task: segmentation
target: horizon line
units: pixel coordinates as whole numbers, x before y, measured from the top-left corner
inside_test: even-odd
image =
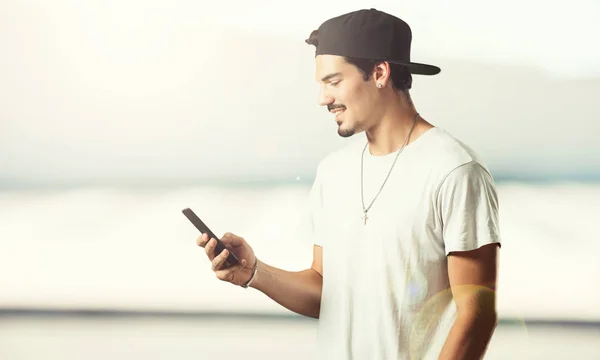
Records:
[[[263,178],[250,177],[240,180],[234,180],[230,177],[207,179],[184,178],[162,179],[147,177],[138,180],[133,177],[118,178],[114,177],[100,180],[86,179],[75,179],[64,181],[56,180],[52,181],[38,182],[25,179],[0,179],[0,191],[11,190],[40,190],[86,188],[127,188],[136,187],[142,189],[152,189],[192,187],[204,186],[231,187],[250,187],[297,186],[310,186],[314,180],[313,176],[291,178],[279,177]],[[600,183],[600,174],[553,174],[531,175],[502,174],[493,176],[497,184],[510,183],[539,184],[583,183],[588,184]]]
[[[285,313],[242,311],[171,311],[149,310],[129,310],[114,308],[71,308],[5,307],[0,307],[0,318],[15,317],[72,317],[95,318],[101,317],[108,318],[146,318],[150,317],[172,319],[219,319],[263,320],[280,321],[300,321],[315,322],[319,319],[310,318],[289,312]],[[513,326],[519,325],[534,326],[557,326],[586,327],[600,329],[600,320],[563,319],[555,318],[519,318],[507,316],[498,318],[498,324]]]

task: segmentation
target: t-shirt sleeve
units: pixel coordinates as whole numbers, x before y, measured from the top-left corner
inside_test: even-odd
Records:
[[[322,213],[323,195],[323,186],[321,165],[317,169],[316,175],[309,193],[309,231],[313,245],[323,246],[322,223],[323,211]]]
[[[479,163],[472,161],[452,170],[441,184],[438,194],[438,209],[442,225],[442,232],[446,255],[454,251],[469,251],[491,243],[500,243],[499,218],[499,206],[497,193],[493,178],[489,172]]]

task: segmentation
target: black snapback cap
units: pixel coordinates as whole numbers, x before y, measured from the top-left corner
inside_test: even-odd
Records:
[[[436,75],[442,70],[438,67],[433,65],[411,62],[410,55],[412,36],[412,31],[406,22],[392,15],[372,8],[355,11],[332,18],[326,21],[313,33],[318,32],[317,41],[312,42],[307,38],[306,42],[316,46],[316,56],[323,54],[333,55],[389,62],[406,66],[411,74],[428,75]]]

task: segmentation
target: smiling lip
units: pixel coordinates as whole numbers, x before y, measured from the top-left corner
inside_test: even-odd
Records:
[[[335,119],[339,124],[339,118],[341,114],[346,110],[344,109],[336,109],[329,111],[333,114],[335,114]]]

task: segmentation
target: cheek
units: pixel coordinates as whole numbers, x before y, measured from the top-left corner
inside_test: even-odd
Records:
[[[349,108],[354,109],[359,108],[362,101],[361,99],[364,95],[362,93],[361,89],[356,87],[347,87],[340,90],[338,94],[338,102],[344,104]]]
[[[350,89],[343,94],[339,94],[344,97],[340,98],[347,107],[351,110],[354,115],[359,115],[368,110],[369,98],[370,94],[367,92],[365,92],[363,88],[353,88],[355,89]]]

